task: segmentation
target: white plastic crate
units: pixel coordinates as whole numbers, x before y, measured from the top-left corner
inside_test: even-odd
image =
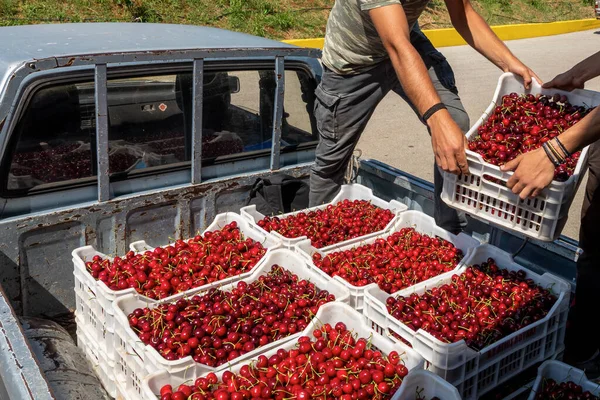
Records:
[[[557,238],[565,225],[569,208],[587,168],[588,149],[586,147],[582,152],[574,174],[565,182],[554,182],[537,197],[523,201],[507,187],[493,182],[485,177],[490,177],[505,182],[511,177],[512,173],[502,172],[499,167],[484,161],[482,156],[470,150],[466,151],[470,172],[469,176],[443,173],[444,183],[441,199],[455,209],[461,210],[477,218],[538,240],[551,241]],[[600,104],[600,93],[583,90],[577,90],[566,92],[553,89],[545,89],[534,79],[530,89],[525,89],[521,79],[510,73],[504,73],[500,78],[492,102],[482,116],[466,135],[469,140],[478,134],[478,129],[494,111],[495,106],[501,103],[503,96],[513,92],[531,94],[559,94],[567,96],[571,104],[577,105],[596,106]]]
[[[106,255],[97,251],[91,246],[85,246],[72,251],[76,299],[76,315],[92,335],[94,341],[100,346],[100,350],[110,361],[114,362],[116,358],[115,343],[115,328],[113,302],[120,297],[138,293],[132,288],[116,291],[109,289],[104,282],[95,279],[86,271],[85,262],[90,260],[96,255],[113,260]],[[262,244],[267,250],[267,254],[273,249],[280,247],[281,243],[276,239],[261,232],[240,215],[230,212],[217,215],[213,222],[204,232],[219,230],[226,225],[234,221],[238,224],[239,229],[246,236]],[[223,284],[237,281],[251,275],[252,271],[251,271],[217,282]],[[141,251],[150,247],[143,242],[136,242]],[[195,291],[202,290],[201,286],[190,290]],[[167,300],[181,295],[180,294],[166,298]],[[210,284],[203,287],[211,287]]]
[[[347,241],[347,244],[330,246],[327,251],[313,247],[309,239],[304,240],[296,244],[296,251],[306,258],[310,268],[323,275],[329,277],[326,273],[315,265],[312,260],[313,253],[320,253],[323,257],[331,253],[341,252],[365,245],[371,244],[381,238],[386,238],[390,235],[404,228],[410,227],[415,228],[416,231],[433,237],[437,236],[450,242],[463,251],[464,255],[463,260],[467,258],[467,256],[474,248],[480,244],[477,240],[468,235],[462,233],[455,235],[441,228],[436,225],[434,219],[421,212],[409,210],[401,213],[393,222],[389,230],[381,234],[367,238],[358,238]],[[350,293],[350,305],[360,312],[364,306],[364,294],[366,289],[378,286],[375,282],[365,286],[355,286],[338,276],[332,278],[336,279],[349,289]],[[463,264],[460,262],[457,267],[458,268]]]
[[[559,383],[571,381],[581,386],[584,392],[587,391],[591,392],[594,396],[600,396],[600,384],[588,380],[583,370],[581,370],[559,361],[554,360],[550,360],[543,363],[539,368],[537,377],[529,397],[528,400],[534,400],[538,390],[541,390],[544,379],[552,379]]]
[[[436,396],[442,400],[462,400],[456,388],[440,377],[426,370],[413,370],[404,379],[400,388],[393,396],[391,400],[416,400],[418,393],[424,400],[430,400]]]
[[[404,344],[395,342],[379,334],[369,327],[361,315],[346,304],[336,302],[326,304],[319,309],[316,316],[306,329],[302,332],[301,336],[307,336],[314,339],[313,331],[324,324],[329,323],[333,325],[338,322],[344,322],[349,330],[353,331],[358,337],[368,338],[370,343],[386,355],[396,350],[409,371],[423,369],[423,359],[413,350]],[[167,384],[171,384],[175,388],[185,382],[193,383],[195,379],[206,373],[197,367],[175,373],[163,371],[152,374],[143,380],[143,400],[156,400],[161,387]],[[278,349],[282,348],[289,351],[296,346],[297,341],[293,340],[281,345],[263,354],[268,357],[277,353]],[[245,363],[239,363],[229,369],[219,371],[216,375],[220,378],[226,370],[237,373]]]
[[[282,243],[279,239],[273,237],[257,226],[249,222],[247,218],[239,214],[231,212],[226,212],[216,216],[214,220],[211,224],[202,234],[203,236],[206,232],[219,230],[230,223],[235,221],[239,228],[246,238],[250,238],[262,244],[267,249],[273,249],[281,247]],[[141,252],[153,250],[155,248],[147,244],[145,240],[140,240],[130,243],[129,249],[135,252]],[[166,247],[174,244],[172,243],[161,247]],[[249,277],[250,272],[244,274]]]
[[[229,291],[235,288],[238,282],[234,282],[224,286],[220,283],[214,284],[209,288],[205,288],[173,297],[168,300],[155,301],[136,294],[123,297],[114,302],[117,338],[117,380],[119,384],[131,398],[140,398],[140,383],[147,374],[162,370],[173,372],[191,369],[197,364],[190,356],[174,361],[169,361],[165,359],[151,346],[144,344],[130,327],[127,317],[134,309],[147,307],[154,308],[161,304],[171,303],[181,298],[190,297],[196,294],[201,294],[212,288],[219,288],[224,291]],[[349,291],[340,283],[328,277],[324,277],[307,268],[306,263],[303,258],[291,250],[287,249],[276,249],[271,252],[262,260],[250,277],[242,280],[250,284],[270,272],[272,266],[276,264],[296,275],[300,278],[314,283],[317,288],[328,291],[336,297],[336,302],[348,303],[349,299]],[[215,368],[198,364],[196,369],[207,373],[222,370],[263,353],[283,343],[299,337],[303,332],[298,333],[268,344],[243,355],[229,363]]]
[[[388,202],[374,196],[372,190],[364,186],[358,184],[342,185],[340,191],[333,200],[329,203],[306,209],[279,215],[276,216],[282,219],[302,212],[307,213],[311,211],[325,209],[329,206],[345,200],[365,200],[369,201],[374,205],[383,209],[391,210],[395,215],[407,210],[408,207],[404,204],[395,200]],[[280,240],[284,246],[290,248],[304,240],[309,240],[306,236],[294,238],[288,238],[275,231],[268,232],[257,225],[258,221],[263,219],[266,216],[257,211],[255,205],[252,205],[241,208],[240,214],[251,222],[259,229],[266,234],[270,234]],[[335,247],[355,241],[357,239],[365,239],[376,236],[386,231],[392,226],[394,219],[392,219],[384,229],[376,232],[321,248],[320,250],[326,252]]]
[[[364,315],[380,333],[392,336],[392,332],[408,342],[429,364],[427,368],[456,386],[465,400],[475,399],[534,364],[553,357],[563,349],[570,294],[570,284],[551,274],[538,275],[515,263],[510,254],[490,245],[482,245],[473,250],[463,264],[468,265],[480,264],[490,257],[494,259],[499,267],[513,271],[522,270],[526,271],[528,277],[542,287],[552,290],[558,299],[546,317],[514,333],[479,351],[468,348],[464,340],[450,344],[442,342],[423,330],[414,331],[388,313],[386,306],[386,299],[391,296],[376,287],[368,289],[365,293],[365,302]],[[414,293],[421,294],[431,288],[440,286],[451,281],[452,275],[461,273],[467,268],[462,266],[459,270],[443,274],[431,280],[393,294],[394,297],[401,296],[407,297]]]
[[[89,362],[104,388],[111,397],[116,397],[117,393],[114,376],[114,363],[106,358],[104,354],[99,349],[98,345],[94,340],[90,332],[85,329],[82,324],[77,323],[77,328],[76,332],[77,336],[77,344],[84,352]]]

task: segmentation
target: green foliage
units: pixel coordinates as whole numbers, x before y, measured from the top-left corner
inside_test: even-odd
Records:
[[[0,25],[60,22],[89,22],[93,21],[150,22],[176,23],[214,26],[277,39],[320,37],[324,35],[328,12],[336,0],[66,0],[0,0]],[[542,22],[572,19],[593,18],[593,0],[472,0],[473,5],[491,25],[530,22]],[[431,0],[421,20],[421,25],[428,29],[451,26],[444,0]]]

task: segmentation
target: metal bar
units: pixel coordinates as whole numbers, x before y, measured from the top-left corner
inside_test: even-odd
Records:
[[[164,50],[137,52],[133,52],[110,54],[98,54],[67,56],[52,58],[58,65],[58,67],[69,67],[93,64],[132,63],[166,61],[172,62],[191,61],[196,59],[251,58],[294,57],[302,57],[319,58],[322,52],[317,49],[309,49],[294,47],[285,47],[283,48],[250,48],[228,49],[181,50]]]
[[[20,323],[0,286],[0,366],[0,399],[6,396],[10,399],[52,400],[54,397],[46,379],[38,364],[26,339]]]
[[[202,151],[203,110],[203,89],[204,59],[196,59],[193,63],[192,117],[192,142],[191,163],[192,167],[191,174],[191,184],[197,184],[201,183]]]
[[[271,170],[276,170],[280,169],[280,159],[282,128],[282,124],[284,103],[285,81],[285,74],[284,57],[278,56],[275,62],[276,89],[274,101],[274,111],[273,126],[272,141],[271,162],[270,166]]]
[[[322,54],[321,50],[301,48],[293,46],[275,48],[254,48],[189,50],[166,50],[120,53],[112,54],[108,53],[102,54],[82,54],[38,59],[25,62],[13,72],[7,86],[4,91],[4,98],[14,98],[17,94],[21,81],[31,74],[46,71],[54,71],[58,68],[65,67],[86,66],[93,67],[97,64],[103,64],[118,63],[124,65],[129,64],[173,62],[189,62],[195,59],[212,59],[216,60],[226,58],[238,59],[259,58],[270,58],[278,56],[320,58]],[[11,110],[12,102],[4,101],[0,103],[0,115],[7,115],[12,118]],[[0,149],[3,153],[7,138],[0,136]],[[8,119],[5,124],[12,126],[12,122]]]
[[[98,64],[95,68],[95,91],[96,113],[96,137],[97,169],[98,193],[98,202],[108,201],[110,197],[109,178],[108,132],[108,116],[107,93],[107,68],[106,64]]]

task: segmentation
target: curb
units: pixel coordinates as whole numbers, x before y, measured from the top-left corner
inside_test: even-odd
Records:
[[[548,36],[568,33],[600,28],[600,20],[594,19],[578,20],[564,21],[545,23],[521,24],[505,25],[493,26],[492,29],[502,41]],[[464,45],[467,44],[454,28],[424,30],[423,31],[435,47],[444,47]],[[323,49],[324,38],[314,38],[312,39],[305,39],[285,40],[282,42],[303,47],[316,48]]]

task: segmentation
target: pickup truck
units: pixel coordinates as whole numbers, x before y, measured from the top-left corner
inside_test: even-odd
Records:
[[[321,75],[320,52],[252,36],[211,28],[160,24],[66,24],[0,28],[0,165],[0,399],[32,399],[91,398],[93,381],[59,365],[67,358],[39,332],[45,321],[72,326],[74,307],[72,249],[89,244],[105,254],[125,254],[129,243],[142,239],[152,246],[165,244],[174,238],[184,238],[204,229],[218,213],[240,210],[254,181],[277,171],[307,179],[318,137],[313,115],[314,91]],[[537,243],[471,219],[468,230],[472,236],[513,253],[519,263],[537,272],[549,271],[573,282],[578,242],[563,237],[552,243]],[[357,162],[353,178],[385,200],[398,199],[411,209],[433,214],[433,185],[376,160],[362,160]]]

